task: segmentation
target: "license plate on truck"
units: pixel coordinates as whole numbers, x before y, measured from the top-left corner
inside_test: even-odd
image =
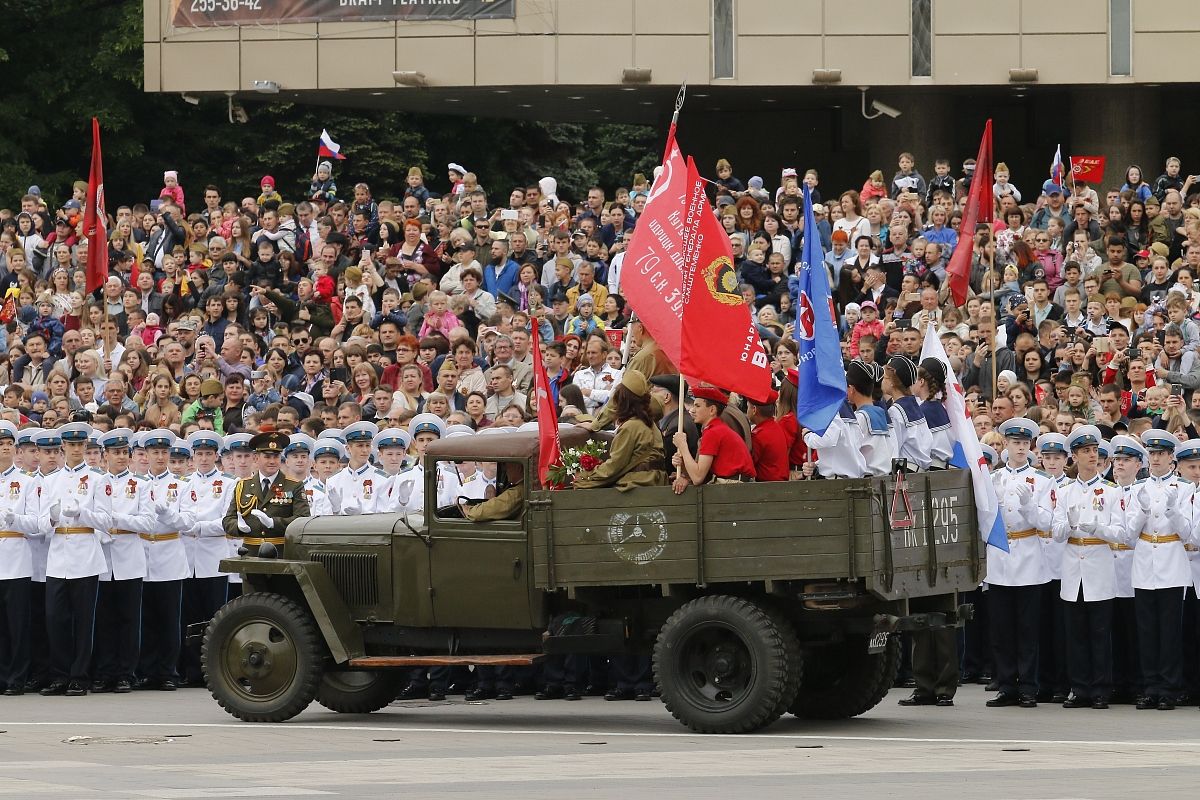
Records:
[[[885,652],[888,642],[889,632],[884,631],[875,633],[868,640],[867,650],[868,654],[875,654]]]

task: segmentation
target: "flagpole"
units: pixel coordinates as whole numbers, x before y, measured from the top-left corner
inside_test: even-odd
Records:
[[[993,306],[993,329],[991,345],[992,400],[996,400],[997,392],[997,360],[996,345],[999,320],[999,311],[995,298],[995,289],[997,285],[997,279],[995,273],[995,255],[994,222],[987,223],[989,251],[988,255],[989,267],[992,277],[993,294],[990,302]]]
[[[681,85],[678,92],[671,121],[667,147],[669,148],[673,142],[679,116],[686,99],[686,79]],[[685,392],[686,388],[684,376],[680,372],[679,379],[679,385],[677,419],[677,433],[684,433],[684,414],[687,413],[684,406]],[[677,468],[676,481],[681,480],[683,473],[682,464]],[[663,163],[665,163],[670,153],[664,153]]]

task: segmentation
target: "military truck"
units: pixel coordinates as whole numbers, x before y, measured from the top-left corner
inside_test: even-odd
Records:
[[[803,718],[834,719],[863,714],[879,702],[892,685],[901,653],[896,632],[962,623],[970,614],[961,594],[978,586],[985,566],[968,472],[952,470],[907,476],[898,492],[895,478],[706,485],[675,494],[670,487],[546,491],[537,487],[537,433],[516,432],[439,440],[425,455],[425,513],[319,517],[295,520],[281,549],[265,544],[257,555],[224,560],[222,569],[243,575],[243,593],[219,610],[203,632],[202,658],[208,688],[221,706],[242,721],[279,722],[301,713],[313,700],[338,713],[369,713],[389,705],[415,668],[442,665],[532,665],[560,654],[652,654],[655,680],[664,705],[681,723],[698,732],[754,732],[788,712]],[[495,463],[502,478],[515,463],[529,479],[518,482],[524,503],[512,519],[481,523],[465,520],[460,506],[435,509],[437,463]],[[563,426],[562,447],[580,446],[596,433]]]

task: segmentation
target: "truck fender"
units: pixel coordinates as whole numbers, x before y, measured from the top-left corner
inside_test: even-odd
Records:
[[[324,639],[335,662],[339,664],[366,655],[361,629],[355,622],[323,565],[315,562],[252,558],[222,560],[220,567],[222,571],[241,574],[244,580],[256,590],[270,591],[269,578],[294,580]]]

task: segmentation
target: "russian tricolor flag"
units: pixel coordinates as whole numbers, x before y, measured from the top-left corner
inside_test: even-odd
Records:
[[[1008,551],[1008,537],[999,508],[998,497],[983,455],[973,423],[966,413],[964,392],[951,366],[941,341],[937,335],[934,326],[928,325],[920,358],[937,358],[945,364],[947,373],[945,405],[951,422],[952,432],[955,442],[950,465],[961,468],[968,468],[971,472],[980,533],[987,545]]]
[[[1056,150],[1050,169],[1050,178],[1056,184],[1062,187],[1064,170],[1061,154],[1061,145],[1059,145]]]
[[[323,129],[319,138],[318,153],[318,157],[332,158],[336,160],[344,160],[345,156],[341,154],[341,146],[332,140],[327,130]]]

